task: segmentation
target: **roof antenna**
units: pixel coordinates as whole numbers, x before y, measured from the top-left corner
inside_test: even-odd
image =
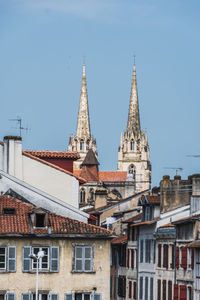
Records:
[[[17,115],[16,119],[9,119],[9,121],[13,121],[17,122],[17,127],[14,127],[14,128],[19,130],[19,134],[21,138],[22,134],[22,130],[25,130],[27,135],[28,131],[29,130],[30,130],[27,125],[27,127],[23,127],[22,124],[22,118],[18,116]]]
[[[183,168],[181,167],[164,167],[164,169],[167,169],[176,170],[176,175],[178,175],[178,171],[183,171]]]
[[[136,55],[135,54],[133,55],[134,59],[134,64],[135,66],[136,59]]]

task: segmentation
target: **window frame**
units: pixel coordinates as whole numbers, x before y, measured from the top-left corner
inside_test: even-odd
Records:
[[[50,251],[49,247],[45,246],[32,246],[31,250],[32,252],[33,253],[34,253],[34,249],[39,248],[39,251],[43,251],[44,248],[46,248],[48,253],[47,254],[47,263],[48,267],[46,268],[42,268],[42,262],[43,264],[42,259],[44,258],[39,259],[39,261],[38,268],[39,272],[44,271],[50,271]],[[31,270],[36,271],[37,267],[37,263],[33,258],[31,261]],[[36,267],[34,267],[34,264],[36,264]]]
[[[0,268],[0,272],[6,271],[7,269],[7,260],[8,256],[7,258],[8,254],[8,250],[6,246],[0,246],[0,249],[3,248],[5,249],[5,255],[4,253],[5,258],[3,264],[4,262],[5,266],[4,268]],[[0,256],[4,256],[2,255],[0,254]]]
[[[73,261],[72,272],[75,273],[94,273],[94,245],[79,244],[75,244],[74,246],[73,244]],[[81,258],[77,258],[76,256],[76,252],[77,248],[81,248],[82,250],[82,256]],[[81,263],[82,267],[81,270],[77,270],[76,268],[76,264],[77,260],[82,261]],[[90,270],[85,270],[85,261],[88,260],[90,261]],[[90,258],[85,257],[85,250],[86,248],[90,248]],[[83,250],[84,248],[84,252]]]

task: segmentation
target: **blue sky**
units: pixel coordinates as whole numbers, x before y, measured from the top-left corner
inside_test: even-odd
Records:
[[[172,0],[72,0],[0,0],[0,89],[1,113],[0,140],[7,134],[18,134],[15,123],[8,120],[17,116],[22,116],[24,126],[31,128],[28,134],[23,133],[23,149],[43,149],[62,150],[67,148],[70,134],[75,133],[80,93],[83,56],[86,56],[86,70],[89,106],[92,132],[97,141],[101,170],[115,170],[117,166],[117,157],[121,131],[126,130],[133,64],[133,55],[136,54],[136,66],[142,130],[147,128],[152,166],[152,186],[157,185],[164,174],[174,175],[176,171],[164,167],[181,167],[185,170],[179,173],[184,178],[193,173],[199,172],[200,159],[186,156],[200,153],[199,135],[200,127],[199,119],[200,103],[199,99],[200,91],[200,58],[200,20],[199,15],[200,1]]]

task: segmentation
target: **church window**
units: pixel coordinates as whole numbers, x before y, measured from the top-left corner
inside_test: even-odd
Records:
[[[80,142],[80,151],[83,151],[84,149],[84,141],[82,139]]]
[[[130,148],[133,152],[134,148],[134,142],[135,141],[131,140],[130,147]]]
[[[135,166],[132,164],[131,164],[128,169],[128,173],[131,174],[132,174],[132,175],[135,180],[135,175],[136,171],[135,170]]]
[[[85,201],[85,190],[83,189],[81,189],[80,194],[80,203],[84,203]]]

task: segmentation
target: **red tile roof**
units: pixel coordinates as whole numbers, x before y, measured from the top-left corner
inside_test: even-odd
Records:
[[[74,177],[80,181],[78,182],[85,183],[86,183],[86,180],[85,179],[80,177],[80,176],[75,175],[75,174],[68,171],[57,166],[57,165],[50,163],[35,156],[31,154],[26,152],[26,151],[21,152],[26,156],[39,162],[49,166],[62,172]]]
[[[125,223],[131,223],[135,221],[141,220],[142,216],[142,213],[140,213],[135,216],[128,219],[122,222]]]
[[[3,145],[5,144],[1,141],[0,140],[0,145],[4,146]]]
[[[169,224],[165,224],[159,227],[160,228],[166,228],[171,227],[175,227],[175,225],[171,223],[167,223]]]
[[[147,198],[149,203],[152,204],[160,204],[160,195],[148,195]]]
[[[123,171],[99,171],[99,182],[125,182],[126,180],[127,172]],[[74,170],[74,174],[77,176],[80,176],[81,170]]]
[[[34,229],[31,228],[30,215],[35,209],[34,205],[27,203],[7,195],[2,195],[0,198],[0,235],[11,234],[47,234],[50,236],[53,234],[68,234],[66,235],[74,234],[78,234],[94,235],[95,237],[102,236],[108,237],[112,235],[112,231],[102,228],[98,226],[92,225],[75,220],[65,217],[56,214],[48,211],[48,225],[51,229],[51,233],[48,233],[48,229],[44,228],[40,228]],[[4,208],[15,208],[15,215],[5,215],[3,211]]]
[[[128,237],[128,235],[126,234],[124,235],[120,235],[120,236],[113,239],[111,243],[114,245],[115,244],[123,244],[127,243]]]
[[[135,226],[150,225],[155,223],[160,219],[158,218],[156,219],[154,219],[149,221],[145,221],[137,223],[131,225],[131,227]]]
[[[74,159],[79,159],[80,157],[79,153],[77,152],[62,151],[58,151],[40,150],[25,150],[22,152],[27,153],[40,158],[57,158]]]

